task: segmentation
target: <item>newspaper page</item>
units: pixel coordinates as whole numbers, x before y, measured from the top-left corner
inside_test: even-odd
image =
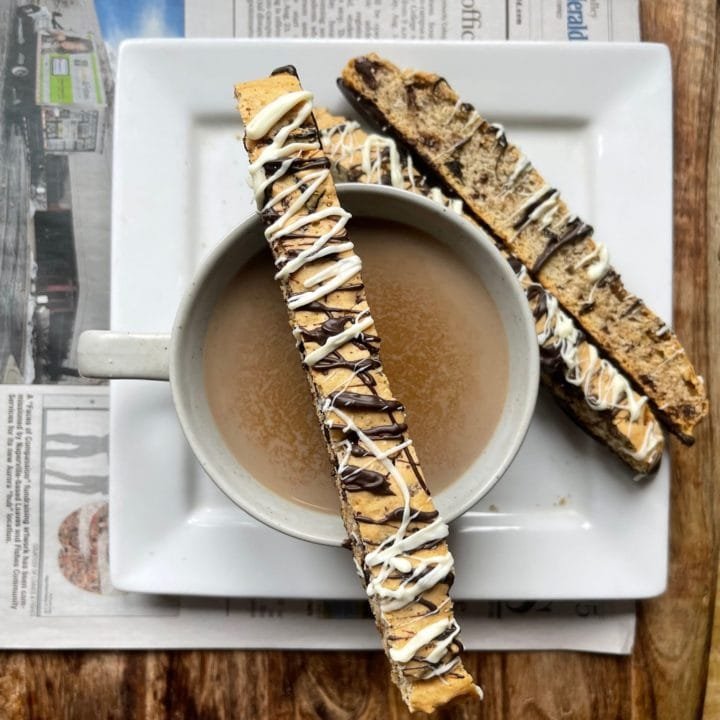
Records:
[[[352,0],[182,1],[118,3],[113,0],[52,0],[45,5],[12,1],[0,4],[0,320],[0,483],[0,646],[7,648],[154,648],[207,647],[367,649],[380,647],[366,604],[355,601],[224,599],[158,596],[123,592],[111,587],[108,568],[108,449],[110,441],[108,386],[78,377],[76,358],[77,340],[83,330],[109,326],[110,246],[110,200],[115,56],[120,40],[130,37],[255,37],[380,37],[473,40],[562,39],[570,41],[639,39],[638,0],[465,0],[455,3],[432,0]],[[568,649],[628,654],[634,639],[635,615],[633,602],[496,602],[458,603],[467,649]]]
[[[307,37],[348,39],[364,38],[426,39],[471,41],[504,40],[636,41],[640,39],[637,0],[398,0],[258,0],[215,0],[211,13],[203,0],[186,0],[186,33],[188,37]]]

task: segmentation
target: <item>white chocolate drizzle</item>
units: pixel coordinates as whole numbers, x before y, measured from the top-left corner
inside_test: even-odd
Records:
[[[428,625],[418,632],[411,638],[400,648],[391,648],[389,652],[390,657],[397,662],[407,663],[417,654],[420,649],[427,645],[449,628],[452,622],[451,618],[443,618]]]
[[[467,133],[465,140],[472,136],[474,133],[484,122],[483,118],[473,109],[469,115],[464,127]]]
[[[421,675],[421,679],[431,679],[429,678],[440,676],[450,671],[459,663],[460,659],[459,657],[455,657],[447,663],[440,665],[433,669],[426,672]],[[475,689],[480,699],[484,698],[481,688],[476,685]]]
[[[647,397],[637,395],[632,389],[628,380],[617,371],[608,361],[601,359],[594,345],[585,342],[588,357],[582,363],[578,353],[579,348],[584,339],[582,334],[569,316],[560,309],[557,299],[538,284],[532,283],[526,289],[526,294],[531,288],[544,294],[545,308],[541,327],[537,330],[538,342],[542,347],[549,343],[556,348],[565,366],[565,379],[570,383],[582,388],[588,405],[597,410],[626,410],[632,423],[640,419],[642,408],[647,404]]]
[[[460,108],[462,104],[462,100],[458,99],[455,104],[451,109],[446,122],[449,122],[453,118]]]
[[[496,131],[495,136],[496,140],[500,141],[505,135],[505,130],[503,125],[499,123],[489,123],[489,127]]]
[[[355,150],[353,138],[353,133],[361,127],[357,121],[348,121],[321,131],[321,135],[324,152],[331,160],[335,164],[339,163],[339,158],[343,158],[353,154]]]
[[[544,185],[526,199],[516,212],[517,220],[511,225],[514,231],[513,240],[531,223],[537,223],[542,230],[549,225],[560,206],[560,195],[558,191]]]
[[[554,215],[557,211],[559,206],[560,196],[558,191],[555,191],[551,196],[537,207],[529,216],[529,222],[537,222],[540,227],[544,228],[551,222]]]
[[[521,154],[520,155],[512,171],[505,182],[506,188],[508,189],[512,189],[522,174],[531,167],[531,162],[525,155]]]
[[[419,191],[447,207],[457,214],[463,214],[463,203],[461,199],[447,197],[438,186],[418,186],[426,181],[414,168],[412,157],[409,153],[402,157],[394,139],[374,134],[365,135],[363,140],[357,144],[353,140],[353,134],[362,128],[357,121],[346,121],[341,124],[332,126],[321,131],[323,149],[336,169],[344,163],[355,162],[360,158],[359,168],[362,172],[362,182],[373,184],[387,184],[384,179],[389,175],[390,184],[394,187]]]
[[[306,106],[312,100],[313,94],[307,91],[301,90],[283,95],[261,109],[251,121],[247,123],[245,130],[247,139],[257,140],[267,135],[272,128],[292,109],[302,102]],[[297,122],[287,126],[278,133],[280,145],[284,143],[292,129],[299,127],[310,112],[302,112],[297,115]]]
[[[609,253],[604,242],[598,242],[593,249],[576,263],[575,269],[579,269],[587,265],[586,274],[590,280],[596,282],[602,279],[607,273],[610,267]]]
[[[396,570],[407,576],[397,588],[389,588],[384,585],[386,578],[381,573],[368,584],[367,592],[368,596],[378,596],[384,611],[398,610],[415,601],[421,594],[446,578],[453,568],[453,559],[449,552],[445,554],[422,559],[414,565],[410,560],[400,557],[390,558],[387,563],[390,570]]]
[[[330,337],[324,344],[307,354],[304,362],[307,367],[313,367],[320,360],[324,358],[336,349],[353,339],[358,337],[362,332],[370,327],[374,324],[373,318],[369,315],[352,323],[342,332]]]
[[[523,284],[529,300],[534,293],[543,297],[543,313],[535,320],[541,324],[536,333],[540,347],[552,347],[564,365],[564,376],[567,382],[580,388],[588,406],[597,411],[626,411],[629,423],[636,423],[643,420],[643,410],[647,403],[647,397],[635,393],[627,378],[622,375],[613,364],[599,356],[597,349],[594,345],[584,342],[584,336],[569,316],[560,309],[557,299],[536,283]],[[663,437],[658,425],[654,420],[648,420],[643,440],[640,446],[629,454],[638,461],[649,460],[663,444]],[[523,265],[518,275],[520,281],[527,280],[527,272]],[[580,354],[581,344],[584,348],[584,355]]]
[[[387,150],[389,155],[390,177],[392,186],[401,188],[405,185],[398,150],[395,142],[375,134],[369,134],[363,144],[361,152],[362,160],[362,168],[371,183],[376,178],[375,182],[382,183],[383,151]]]
[[[631,454],[636,460],[643,461],[647,459],[650,455],[656,451],[662,441],[662,437],[658,435],[658,431],[654,423],[648,423],[641,446]]]
[[[444,639],[436,643],[434,648],[426,657],[427,661],[434,663],[439,662],[448,648],[460,631],[459,627],[454,620],[447,629],[451,629],[451,630]]]
[[[416,191],[415,175],[416,175],[411,154],[408,153],[406,156],[406,168],[405,172],[407,181],[409,182],[410,188],[412,191]],[[421,179],[424,181],[424,177]]]
[[[289,298],[287,303],[289,308],[293,310],[303,307],[317,300],[339,288],[360,272],[361,268],[361,262],[358,256],[354,255],[339,260],[332,266],[320,271],[304,282],[305,287],[315,288],[306,292],[294,295]],[[318,284],[320,280],[328,280],[324,284]]]

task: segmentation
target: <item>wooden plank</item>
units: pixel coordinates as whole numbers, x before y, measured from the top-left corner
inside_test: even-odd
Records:
[[[716,78],[717,4],[709,1],[687,3],[642,2],[643,37],[666,43],[671,47],[674,81],[675,196],[674,313],[675,329],[709,384],[712,418],[700,428],[695,446],[689,452],[672,441],[671,535],[669,589],[663,597],[640,604],[637,643],[632,662],[633,718],[698,718],[703,704],[717,568],[715,474],[719,440],[711,433],[718,406],[718,334],[711,335],[711,319],[718,309],[717,266],[712,270],[708,244],[708,162],[714,106],[713,90]]]
[[[710,88],[712,96],[712,112],[707,167],[707,259],[706,257],[708,282],[711,286],[708,291],[708,337],[718,339],[720,335],[720,278],[718,271],[720,256],[720,13],[717,15],[715,29],[715,42],[713,62],[714,85]],[[715,588],[714,611],[708,674],[705,693],[704,718],[710,720],[720,717],[720,574],[718,570],[717,547],[715,565],[717,577]],[[716,546],[718,527],[717,520],[720,516],[720,498],[717,493],[714,498]],[[718,451],[715,445],[713,452],[712,478],[717,482],[718,476]],[[711,384],[717,387],[720,382],[720,377],[716,371]],[[717,340],[713,347],[717,355]],[[714,400],[717,408],[718,399],[715,395]]]

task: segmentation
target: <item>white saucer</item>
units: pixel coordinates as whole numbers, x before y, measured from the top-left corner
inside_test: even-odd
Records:
[[[122,45],[116,97],[113,202],[112,328],[116,330],[169,331],[181,293],[202,255],[253,210],[232,90],[234,82],[266,75],[274,68],[292,62],[317,103],[345,115],[352,114],[335,86],[335,78],[348,58],[373,50],[398,63],[439,72],[486,117],[502,124],[579,215],[594,225],[629,287],[665,318],[671,318],[672,210],[671,81],[669,55],[665,47],[647,44],[346,42],[201,40],[197,41],[137,41]],[[455,597],[485,599],[633,598],[656,595],[666,587],[670,464],[666,456],[656,477],[635,483],[629,470],[568,420],[549,398],[542,395],[524,446],[505,477],[483,501],[453,525],[452,549],[456,559]],[[168,387],[158,382],[114,381],[111,396],[111,575],[117,588],[141,592],[235,596],[361,598],[362,592],[347,551],[300,542],[263,527],[232,505],[202,473],[190,452],[176,420]]]

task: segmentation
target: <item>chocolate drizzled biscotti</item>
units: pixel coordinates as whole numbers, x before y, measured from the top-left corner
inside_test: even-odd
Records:
[[[548,292],[552,293],[586,333],[641,391],[648,397],[662,422],[685,442],[692,443],[695,425],[707,414],[707,397],[703,379],[696,374],[681,344],[665,322],[625,288],[618,273],[610,266],[606,245],[593,241],[593,228],[575,216],[565,204],[556,188],[551,187],[516,146],[509,142],[502,128],[483,119],[469,103],[463,102],[443,78],[427,72],[403,71],[375,54],[352,59],[342,71],[340,86],[357,108],[417,153],[418,157],[465,203],[470,212],[516,256]]]
[[[656,467],[662,456],[664,440],[660,425],[648,405],[646,397],[638,395],[627,380],[614,365],[601,357],[599,352],[562,310],[554,297],[531,279],[524,265],[505,250],[498,248],[514,269],[523,287],[536,323],[537,336],[541,351],[541,378],[560,404],[585,430],[605,444],[636,472],[646,474]],[[339,180],[392,185],[427,196],[463,215],[463,201],[448,197],[416,169],[411,156],[390,137],[366,133],[357,122],[329,114],[325,109],[315,109],[315,115],[321,134],[323,148],[332,165],[333,173]],[[469,222],[474,222],[471,216],[465,215]]]
[[[309,379],[317,413],[323,427],[345,523],[358,572],[362,579],[390,662],[393,677],[410,709],[429,712],[456,698],[481,694],[460,660],[461,645],[449,591],[453,577],[453,560],[446,543],[448,530],[434,506],[408,433],[403,404],[393,396],[378,353],[379,342],[362,283],[361,263],[344,228],[350,215],[340,207],[312,111],[312,95],[302,89],[293,68],[286,66],[265,79],[236,85],[235,92],[246,130],[244,143],[250,158],[251,181],[289,313],[290,323]]]

